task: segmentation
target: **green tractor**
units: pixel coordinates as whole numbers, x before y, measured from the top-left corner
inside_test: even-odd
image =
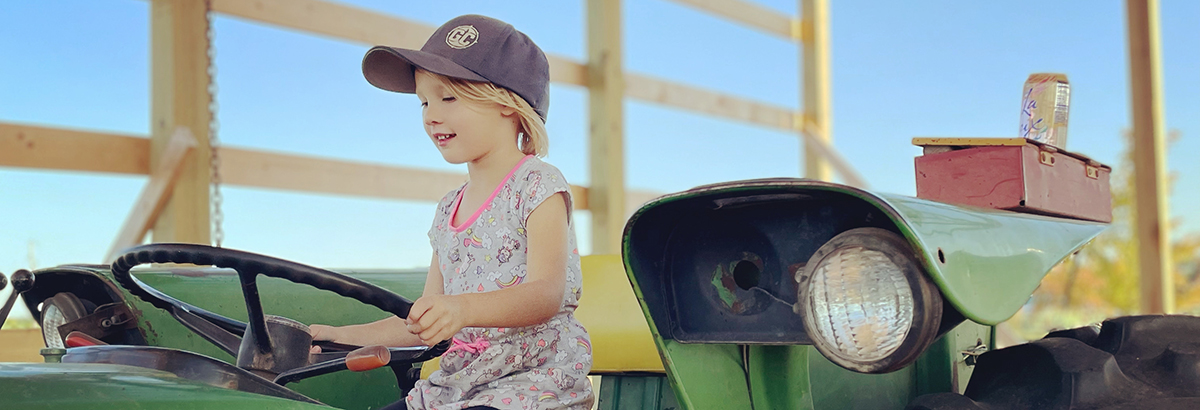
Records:
[[[1020,310],[1048,270],[1106,228],[1104,223],[958,205],[904,196],[878,194],[843,185],[802,179],[763,179],[710,185],[661,197],[638,209],[626,226],[622,254],[584,258],[585,296],[577,314],[591,333],[599,409],[1053,409],[1200,408],[1200,322],[1185,316],[1126,317],[1093,326],[1055,332],[1038,341],[995,351],[994,326]],[[46,363],[0,363],[0,396],[5,408],[123,408],[236,409],[377,408],[400,398],[447,347],[394,348],[324,345],[322,354],[309,354],[312,341],[303,323],[351,324],[393,315],[404,316],[423,288],[424,272],[334,272],[248,252],[186,244],[151,244],[129,249],[110,265],[67,265],[12,274],[13,296],[0,314],[3,319],[19,293],[44,330]]]

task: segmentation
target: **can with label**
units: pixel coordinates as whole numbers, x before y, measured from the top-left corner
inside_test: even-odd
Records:
[[[1070,92],[1070,87],[1065,74],[1051,73],[1036,73],[1030,75],[1025,83],[1023,90],[1022,105],[1020,121],[1020,137],[1062,148],[1066,147]]]

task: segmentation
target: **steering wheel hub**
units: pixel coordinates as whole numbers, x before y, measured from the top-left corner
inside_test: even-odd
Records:
[[[309,350],[312,343],[312,339],[308,326],[294,320],[284,317],[272,315],[265,315],[265,321],[268,335],[271,342],[271,348],[264,352],[259,350],[256,333],[249,327],[243,336],[237,357],[237,366],[243,368],[272,379],[282,372],[311,364],[309,358]]]

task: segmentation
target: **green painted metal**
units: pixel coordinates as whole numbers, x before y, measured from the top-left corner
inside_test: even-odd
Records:
[[[684,344],[664,339],[654,331],[655,340],[659,347],[667,373],[678,402],[685,409],[699,410],[703,409],[754,410],[746,381],[743,357],[739,346],[724,344]]]
[[[1006,320],[1021,307],[1049,269],[1101,232],[1106,225],[995,210],[964,207],[896,195],[882,195],[832,183],[795,179],[768,179],[712,185],[661,197],[638,209],[627,225],[623,251],[626,270],[649,324],[681,407],[688,409],[900,409],[919,394],[963,390],[972,369],[961,354],[982,342],[990,347],[995,344],[990,325]],[[924,268],[938,285],[946,300],[968,319],[941,338],[912,366],[884,375],[859,374],[842,368],[828,361],[811,346],[743,346],[723,344],[683,344],[663,338],[646,302],[644,290],[633,270],[629,237],[634,222],[651,208],[670,203],[711,196],[817,193],[848,195],[880,210],[913,245]],[[722,278],[716,271],[714,281]]]
[[[318,323],[336,325],[356,324],[385,318],[388,314],[376,308],[336,294],[281,279],[259,276],[258,284],[265,312],[298,320],[304,323]],[[231,271],[214,269],[175,271],[151,269],[134,272],[134,276],[148,285],[180,300],[219,314],[242,321],[247,319],[246,309],[236,274]],[[394,373],[387,367],[360,373],[340,372],[313,378],[287,385],[291,389],[334,407],[363,409],[378,408],[395,401],[401,396]],[[233,364],[234,358],[184,327],[164,311],[126,293],[125,298],[139,314],[140,326],[150,345],[174,348],[199,353]],[[425,272],[407,271],[398,273],[364,272],[344,272],[350,275],[413,299],[423,291]],[[108,278],[110,273],[97,271]]]
[[[954,374],[954,363],[957,358],[954,354],[956,344],[948,334],[934,342],[912,366],[915,371],[915,388],[917,396],[925,394],[955,391]]]
[[[919,394],[916,388],[916,369],[911,366],[896,372],[885,374],[863,374],[849,371],[829,361],[812,347],[807,345],[775,346],[745,346],[750,364],[745,377],[749,380],[755,409],[811,409],[818,410],[841,409],[901,409]]]
[[[809,346],[763,346],[743,346],[749,366],[746,372],[755,408],[809,410],[816,409],[814,401],[812,381],[809,372],[809,364],[810,356],[821,356]],[[829,381],[823,380],[815,380],[818,386]]]
[[[995,325],[1007,320],[1022,307],[1051,268],[1084,245],[1106,228],[1106,224],[1040,216],[988,209],[963,207],[897,195],[878,195],[873,202],[870,197],[862,197],[888,211],[903,233],[922,254],[925,267],[948,301],[969,319],[984,324]]]
[[[656,374],[646,375],[605,375],[600,377],[597,401],[597,410],[673,410],[679,407],[671,390],[669,381],[664,375]]]
[[[684,344],[663,338],[651,322],[650,327],[680,408],[692,410],[722,409],[741,410],[788,409],[900,409],[917,394],[915,371],[912,367],[884,375],[868,375],[851,372],[828,361],[811,346],[744,346],[728,344]],[[635,293],[641,296],[639,286],[634,282]],[[862,395],[861,391],[872,391],[871,395]],[[644,314],[648,308],[642,303]]]
[[[886,374],[865,374],[849,371],[829,361],[810,346],[794,346],[798,348],[809,348],[813,352],[809,355],[808,370],[811,381],[814,408],[819,410],[840,409],[903,409],[916,395],[916,380],[915,369],[911,366]]]
[[[982,343],[985,351],[994,349],[993,339],[994,327],[968,321],[964,321],[936,341],[918,360],[915,364],[917,384],[916,390],[918,395],[941,392],[950,392],[963,393],[974,369],[973,363],[968,361],[966,352],[971,351]]]
[[[962,352],[989,338],[990,327],[970,322],[965,322],[935,343],[915,365],[887,374],[861,374],[844,369],[827,360],[811,346],[803,345],[788,346],[711,344],[682,344],[656,337],[666,361],[669,379],[681,408],[694,410],[719,409],[805,409],[820,410],[843,409],[903,409],[914,397],[931,392],[964,391],[972,367],[965,364]],[[666,407],[634,407],[630,404],[645,397],[641,394],[606,391],[601,383],[601,404],[616,394],[621,407],[601,407],[601,409],[660,408]]]
[[[863,201],[881,210],[918,251],[922,264],[948,301],[966,317],[979,323],[993,325],[1008,319],[1024,304],[1050,268],[1091,240],[1107,226],[1101,223],[1046,217],[999,210],[958,206],[899,195],[877,194],[847,186],[819,181],[789,178],[776,178],[711,185],[661,197],[646,204],[631,217],[629,226],[648,210],[664,204],[707,196],[745,192],[754,194],[828,192],[843,194]],[[626,255],[630,253],[627,230],[623,251]],[[626,261],[627,273],[631,265]]]
[[[328,291],[322,291],[307,285],[293,283],[282,279],[260,276],[257,282],[265,313],[289,317],[307,323],[344,324],[361,323],[365,320],[376,320],[389,315],[379,309]],[[246,309],[237,276],[230,271],[213,269],[204,274],[178,274],[167,271],[135,271],[134,275],[149,286],[183,301],[238,320],[246,320]],[[349,272],[348,275],[382,287],[412,299],[420,296],[424,286],[425,271],[397,273],[373,273]]]
[[[663,338],[645,302],[641,284],[634,279],[629,260],[624,259],[625,269],[648,324],[665,369],[677,402],[682,409],[697,410],[701,409],[752,410],[749,388],[744,379],[730,375],[744,375],[744,364],[739,347],[735,345],[713,344],[683,344]],[[623,244],[628,255],[628,241]]]
[[[389,314],[374,307],[336,294],[281,279],[259,276],[258,285],[265,312],[298,320],[304,323],[318,323],[336,325],[357,324],[384,318]],[[148,285],[183,301],[234,319],[245,321],[247,314],[237,276],[230,271],[218,270],[206,270],[207,274],[192,274],[181,275],[163,271],[147,271],[134,274]],[[340,372],[301,381],[287,386],[300,393],[339,408],[378,408],[395,401],[401,396],[394,373],[389,368],[381,368],[362,373]],[[233,358],[185,328],[164,312],[131,297],[145,315],[143,320],[148,326],[150,322],[171,328],[158,330],[150,344],[198,352],[232,362]],[[413,299],[420,296],[424,286],[425,272],[412,271],[403,273],[345,272],[347,274]],[[162,316],[154,319],[154,313]]]
[[[246,409],[281,410],[328,409],[323,406],[256,394],[219,388],[181,378],[166,372],[131,366],[98,364],[46,364],[2,363],[0,370],[0,407],[18,409],[180,409],[211,409],[234,410]]]

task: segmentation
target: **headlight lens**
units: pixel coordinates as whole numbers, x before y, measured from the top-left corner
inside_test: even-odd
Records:
[[[809,285],[811,297],[806,301],[815,315],[806,319],[813,321],[819,337],[828,342],[838,355],[852,360],[868,362],[879,360],[896,351],[908,333],[913,321],[913,296],[901,269],[881,252],[860,247],[850,247],[836,250],[817,267]]]
[[[63,313],[56,304],[46,304],[43,309],[41,326],[46,347],[51,348],[65,348],[64,342],[58,331],[58,327],[68,322]]]
[[[87,310],[84,305],[82,300],[70,292],[61,292],[41,302],[41,322],[43,337],[47,348],[65,348],[64,341],[59,332],[59,327],[64,324],[72,322],[79,319],[87,314]]]
[[[809,260],[805,269],[797,274],[799,293],[795,311],[802,315],[804,326],[815,347],[829,360],[847,369],[864,373],[885,373],[897,370],[911,363],[932,344],[941,323],[942,309],[941,294],[921,266],[911,245],[896,233],[878,228],[855,228],[839,234],[820,247]]]

